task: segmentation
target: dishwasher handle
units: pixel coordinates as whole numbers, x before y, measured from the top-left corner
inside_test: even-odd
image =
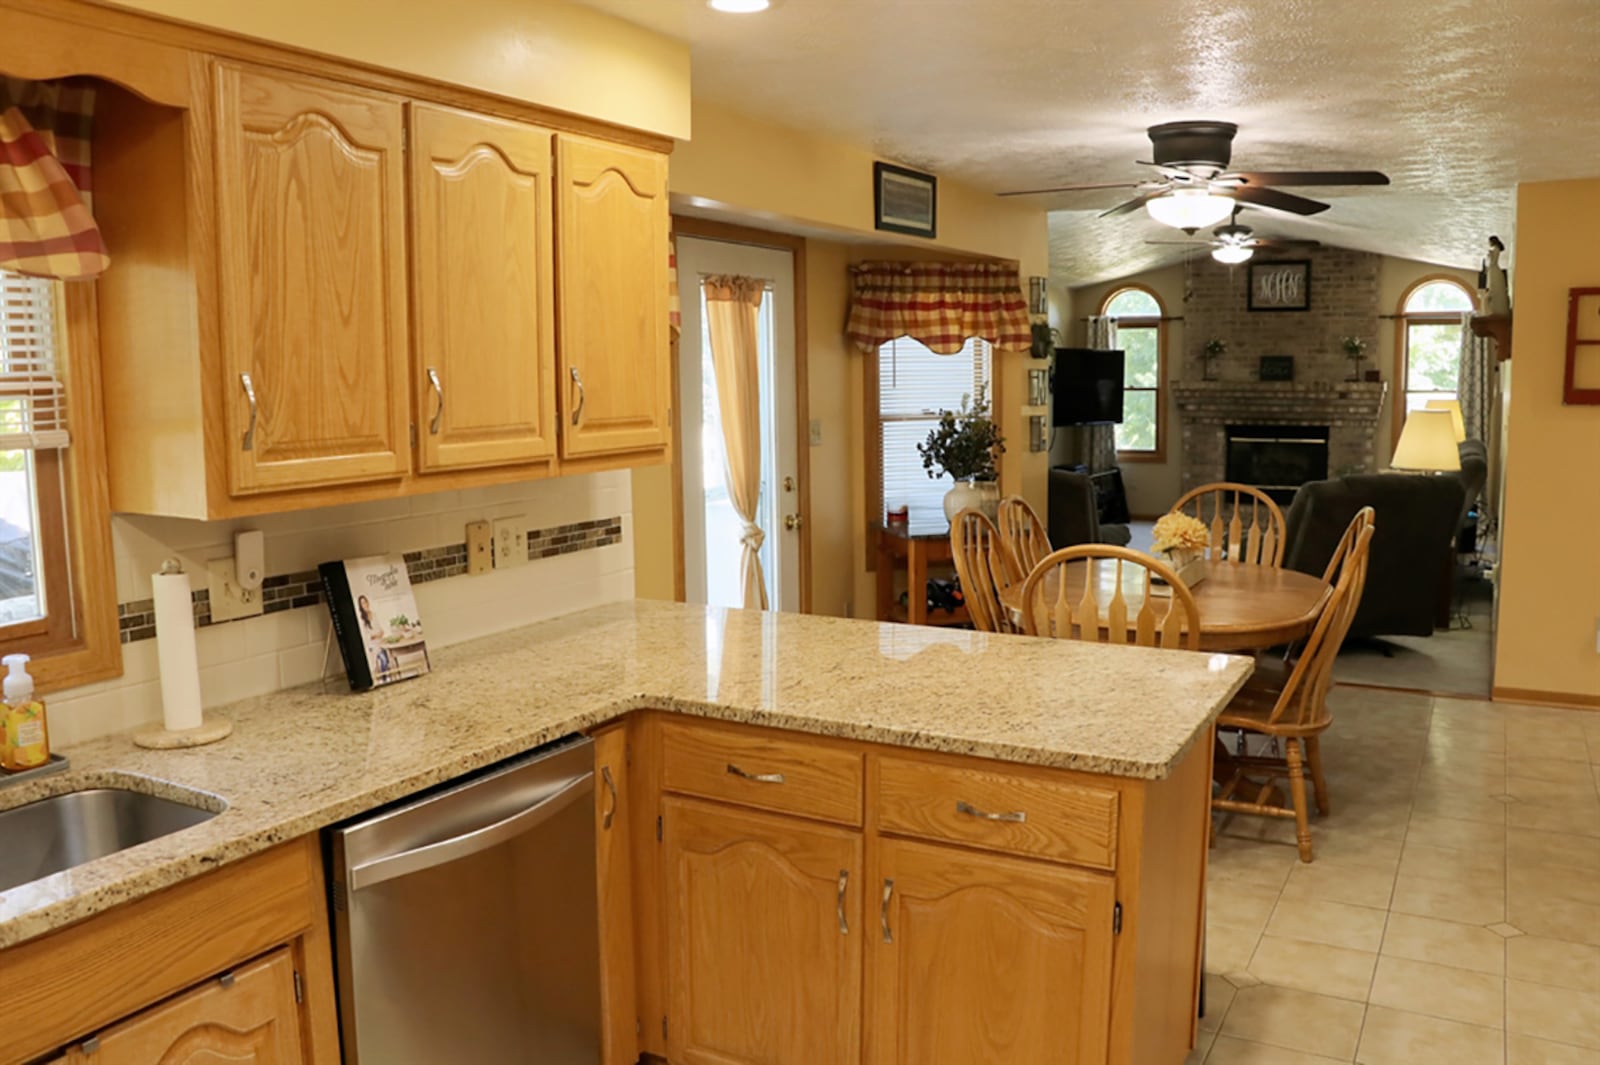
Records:
[[[349,873],[349,890],[356,891],[402,876],[432,868],[476,854],[505,842],[544,822],[582,798],[594,794],[594,774],[591,770],[566,782],[538,802],[499,821],[452,838],[372,860],[352,867]]]

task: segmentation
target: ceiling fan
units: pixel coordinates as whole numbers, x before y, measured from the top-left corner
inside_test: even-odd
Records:
[[[1387,185],[1390,178],[1378,171],[1229,171],[1232,143],[1238,129],[1236,124],[1217,121],[1177,121],[1151,126],[1147,132],[1153,147],[1153,160],[1138,162],[1154,169],[1156,176],[1144,181],[1085,184],[999,193],[1008,196],[1118,188],[1138,189],[1138,195],[1102,213],[1101,217],[1120,215],[1144,207],[1156,221],[1191,232],[1223,221],[1241,203],[1309,216],[1328,209],[1329,204],[1280,190],[1284,186]]]
[[[1210,246],[1212,256],[1216,261],[1227,264],[1237,264],[1250,260],[1256,248],[1298,249],[1320,247],[1320,241],[1308,239],[1257,237],[1251,227],[1239,224],[1238,217],[1242,204],[1233,205],[1231,221],[1215,228],[1211,239],[1198,241],[1192,240],[1175,241],[1159,240],[1146,240],[1147,244],[1192,247]]]

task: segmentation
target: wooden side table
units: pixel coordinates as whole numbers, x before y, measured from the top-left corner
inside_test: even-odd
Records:
[[[878,529],[876,587],[878,620],[942,626],[967,625],[972,622],[965,605],[950,613],[940,610],[929,612],[926,593],[929,564],[954,564],[948,525],[941,520],[936,527],[930,524],[895,525],[881,524]],[[895,573],[902,569],[907,573],[907,606],[903,608],[898,604],[895,592]]]

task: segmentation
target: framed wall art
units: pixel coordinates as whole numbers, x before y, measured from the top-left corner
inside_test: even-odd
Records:
[[[1565,354],[1563,402],[1568,405],[1600,405],[1600,288],[1578,287],[1569,290],[1567,341]]]
[[[881,230],[932,238],[936,237],[936,180],[934,176],[882,162],[874,162],[874,190],[875,228]]]
[[[1311,275],[1309,259],[1292,261],[1252,262],[1249,267],[1248,310],[1253,311],[1307,311],[1310,305],[1309,294]]]

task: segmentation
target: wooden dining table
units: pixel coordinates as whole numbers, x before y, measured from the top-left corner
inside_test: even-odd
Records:
[[[1204,578],[1190,585],[1200,614],[1201,650],[1226,652],[1259,650],[1287,643],[1310,634],[1331,586],[1318,577],[1282,568],[1222,561],[1206,561]],[[1124,566],[1122,583],[1131,633],[1144,597],[1144,570],[1134,566]],[[1112,597],[1117,568],[1113,562],[1103,561],[1096,566],[1097,600],[1101,605],[1101,625],[1106,621],[1105,609]],[[1065,566],[1068,600],[1075,604],[1081,599],[1089,561],[1077,561]],[[1000,593],[1014,620],[1020,623],[1022,616],[1021,582]],[[1043,589],[1048,602],[1059,594],[1059,567],[1046,574]],[[1153,595],[1170,596],[1170,590],[1152,585]]]

